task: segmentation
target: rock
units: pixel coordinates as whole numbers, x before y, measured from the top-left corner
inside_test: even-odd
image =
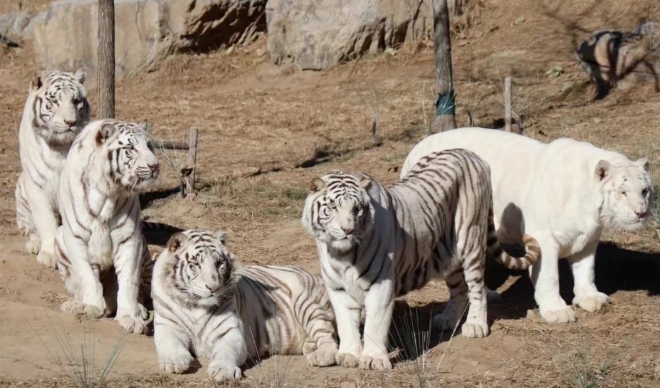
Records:
[[[431,0],[412,1],[392,0],[269,0],[266,9],[266,16],[268,28],[268,50],[271,60],[278,64],[287,61],[292,61],[301,69],[322,70],[343,62],[358,58],[366,54],[373,54],[381,52],[388,48],[395,48],[406,41],[431,37],[433,30],[433,16]]]
[[[629,87],[636,82],[643,81],[657,82],[660,71],[660,23],[647,23],[637,27],[631,32],[626,32],[611,30],[596,31],[578,47],[575,54],[583,69],[598,86],[598,93],[601,97],[607,94],[610,89],[620,84],[623,80],[627,81],[625,87]]]
[[[16,12],[0,16],[0,35],[6,36],[6,39],[14,40],[22,42],[27,41],[32,39],[32,35],[34,15],[21,12]]]
[[[118,76],[155,69],[166,56],[180,52],[200,52],[249,43],[260,33],[265,31],[265,0],[115,0],[115,42],[116,70]],[[48,11],[37,16],[33,22],[35,53],[38,61],[46,68],[74,69],[82,66],[93,76],[95,72],[98,40],[97,35],[97,0],[62,0],[52,4]]]

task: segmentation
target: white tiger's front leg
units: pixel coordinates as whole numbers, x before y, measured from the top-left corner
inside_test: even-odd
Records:
[[[233,312],[233,316],[226,319],[222,322],[222,325],[211,332],[205,342],[210,349],[208,373],[211,378],[218,382],[234,380],[238,380],[242,378],[242,371],[240,366],[244,364],[247,359],[248,354],[244,334],[243,326],[237,315]]]
[[[74,294],[73,299],[63,303],[61,306],[61,310],[66,312],[78,314],[83,314],[89,317],[98,319],[104,315],[106,307],[103,295],[103,291],[98,272],[94,270],[89,262],[87,253],[88,249],[87,245],[80,240],[70,236],[71,235],[62,229],[58,233],[58,246],[60,247],[61,261],[70,263],[72,274],[63,268],[60,269],[60,273],[66,273],[66,275],[74,278],[63,279],[68,291]]]
[[[141,273],[142,263],[141,247],[142,241],[138,228],[135,234],[128,240],[119,245],[114,256],[113,260],[118,282],[117,311],[115,319],[128,332],[147,334],[147,326],[145,321],[148,317],[148,312],[144,306],[138,303],[139,291],[139,285]]]
[[[547,237],[542,238],[536,237],[541,249],[542,255],[536,263],[534,263],[530,270],[530,277],[535,289],[534,297],[539,307],[539,312],[544,320],[551,323],[563,323],[572,322],[577,320],[577,316],[570,306],[567,305],[560,295],[558,265],[559,247],[552,239]]]
[[[41,243],[39,236],[33,222],[32,215],[30,211],[27,197],[24,186],[25,173],[23,171],[19,178],[15,192],[15,195],[17,211],[16,217],[18,229],[26,236],[28,240],[26,243],[26,250],[31,254],[38,254],[40,249]]]
[[[189,350],[191,341],[186,333],[178,329],[176,324],[156,314],[154,321],[155,332],[154,333],[154,340],[159,360],[159,365],[162,370],[167,373],[183,373],[188,370],[193,360],[193,358]]]
[[[37,232],[40,243],[39,252],[36,259],[39,263],[52,268],[57,268],[57,261],[54,250],[54,240],[59,224],[59,212],[53,207],[51,199],[40,188],[28,186],[26,189],[26,193],[32,217],[32,222]],[[36,240],[33,236],[30,240]]]
[[[364,369],[387,370],[392,369],[387,350],[387,342],[389,330],[392,318],[394,303],[394,292],[392,280],[382,280],[372,285],[365,299],[365,309],[364,346],[360,359],[360,367]]]
[[[609,299],[607,295],[597,290],[595,283],[595,257],[598,241],[587,245],[582,251],[568,258],[571,265],[574,281],[574,295],[573,304],[576,304],[588,312],[594,312],[599,310],[605,304],[609,303]]]
[[[358,366],[358,360],[362,352],[359,328],[360,326],[360,314],[362,307],[356,300],[343,290],[337,290],[327,287],[328,295],[335,313],[339,340],[339,349],[336,355],[336,363],[345,367],[353,368]]]

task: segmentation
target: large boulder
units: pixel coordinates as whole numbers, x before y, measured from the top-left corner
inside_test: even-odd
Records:
[[[269,0],[266,9],[266,16],[268,28],[268,49],[271,59],[277,63],[292,61],[302,69],[322,70],[342,62],[358,58],[366,54],[374,54],[391,47],[396,47],[406,41],[431,37],[433,30],[433,14],[431,0],[408,1],[404,0]]]
[[[115,50],[117,75],[153,70],[166,56],[178,52],[202,52],[231,45],[248,43],[267,28],[264,17],[266,0],[115,0]],[[38,61],[46,68],[74,69],[81,67],[86,68],[93,75],[95,70],[98,43],[97,30],[97,0],[62,0],[52,4],[48,11],[36,17],[33,28],[35,50]]]

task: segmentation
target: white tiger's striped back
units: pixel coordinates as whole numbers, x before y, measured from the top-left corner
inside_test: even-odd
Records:
[[[225,232],[211,232],[200,230],[187,230],[172,236],[165,251],[158,256],[154,269],[152,288],[155,312],[155,338],[161,369],[171,373],[182,373],[189,368],[192,357],[191,350],[198,356],[210,358],[209,374],[217,381],[241,378],[240,368],[247,360],[258,361],[263,357],[274,354],[305,354],[311,365],[324,366],[334,364],[337,345],[334,335],[334,315],[321,279],[303,269],[291,266],[241,266],[224,244]]]

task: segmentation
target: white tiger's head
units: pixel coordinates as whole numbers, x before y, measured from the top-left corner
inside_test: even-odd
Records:
[[[602,187],[603,197],[601,208],[601,218],[605,226],[618,230],[634,231],[639,229],[651,218],[654,196],[650,172],[650,164],[647,158],[643,158],[636,161],[619,161],[612,163],[606,160],[600,160],[596,166],[595,177]]]
[[[225,245],[226,239],[226,234],[223,230],[214,232],[199,230],[187,230],[174,234],[168,241],[167,248],[156,261],[165,260],[164,273],[165,281],[170,292],[180,301],[189,306],[196,306],[211,307],[219,305],[233,296],[235,284],[234,272],[235,258]]]
[[[86,90],[83,84],[86,76],[84,70],[79,70],[74,73],[55,71],[48,73],[45,77],[39,76],[30,82],[30,94],[32,99],[33,119],[32,126],[36,132],[50,144],[59,145],[70,145],[84,126],[89,122],[90,114],[90,109]]]
[[[133,192],[139,192],[147,189],[154,184],[159,175],[159,163],[149,136],[147,132],[147,125],[146,120],[139,124],[112,120],[105,120],[102,124],[97,126],[97,132],[95,136],[98,154],[103,160],[105,175],[110,182],[121,190]]]
[[[373,182],[369,176],[361,174],[351,174],[340,171],[334,171],[329,174],[312,180],[310,190],[305,202],[302,218],[302,222],[305,229],[316,238],[340,251],[347,251],[360,243],[364,234],[370,230],[375,211],[371,204],[371,200],[367,191]]]

